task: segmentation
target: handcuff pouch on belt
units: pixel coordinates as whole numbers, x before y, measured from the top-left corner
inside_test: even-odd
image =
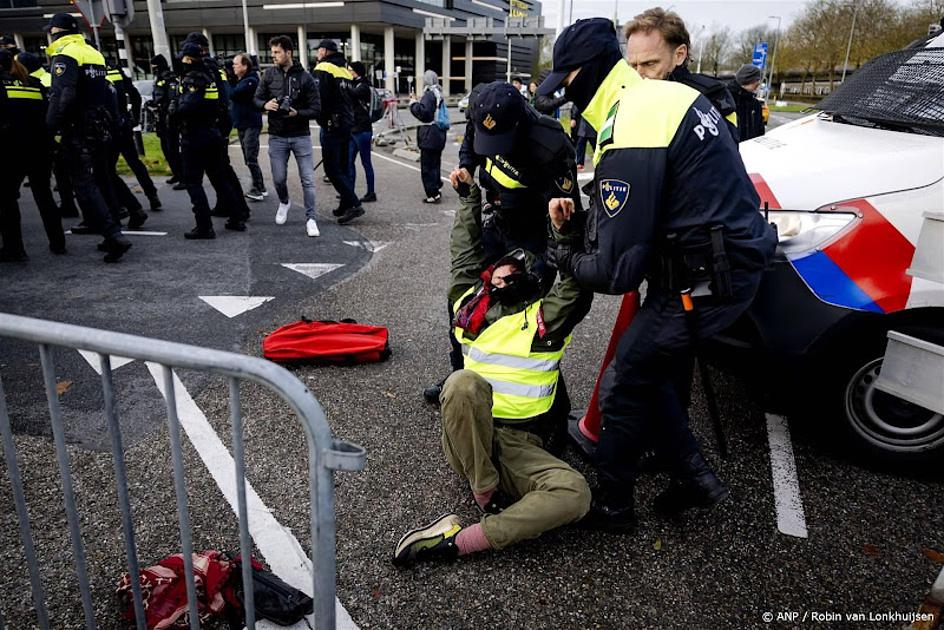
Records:
[[[692,297],[711,296],[714,301],[723,303],[731,300],[733,296],[730,266],[724,244],[724,225],[702,226],[687,235],[684,244],[677,233],[667,235],[660,258],[658,283],[660,287],[676,292],[690,291]]]

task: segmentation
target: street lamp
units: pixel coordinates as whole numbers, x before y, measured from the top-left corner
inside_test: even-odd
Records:
[[[776,30],[774,44],[766,89],[765,100],[769,100],[770,93],[774,70],[777,49],[780,37],[780,32],[782,20],[782,16],[768,16],[768,19],[772,19],[776,18],[778,21],[778,25]]]
[[[698,61],[697,64],[696,73],[701,73],[702,65],[702,60],[704,49],[705,42],[704,44],[703,34],[707,26],[703,24],[698,32],[697,39],[699,43]]]
[[[860,7],[860,3],[853,0],[854,4],[854,9],[850,31],[842,74],[841,83],[844,83],[847,71],[850,54],[855,28],[857,15]]]

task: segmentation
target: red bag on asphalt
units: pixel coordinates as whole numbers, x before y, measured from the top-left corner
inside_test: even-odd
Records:
[[[263,341],[263,357],[278,363],[315,363],[345,365],[384,361],[390,356],[389,333],[387,327],[358,324],[354,320],[330,321],[303,320],[283,326],[266,336]]]

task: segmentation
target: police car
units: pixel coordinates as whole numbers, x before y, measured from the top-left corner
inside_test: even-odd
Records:
[[[756,374],[776,400],[820,412],[839,429],[837,447],[852,448],[870,462],[881,462],[898,470],[920,469],[944,461],[944,416],[875,388],[890,330],[944,345],[944,35],[938,35],[905,49],[880,56],[854,73],[844,85],[815,107],[819,111],[740,145],[741,155],[780,239],[776,263],[767,273],[753,306],[734,328],[719,338],[721,360],[733,358]]]

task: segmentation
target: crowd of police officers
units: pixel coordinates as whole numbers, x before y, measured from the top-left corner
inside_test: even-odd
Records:
[[[603,376],[601,392],[602,429],[596,455],[599,482],[583,521],[601,529],[626,533],[636,526],[633,491],[642,453],[654,450],[671,475],[671,483],[656,500],[656,509],[667,514],[713,506],[729,493],[711,469],[689,427],[687,412],[696,344],[731,324],[748,307],[776,244],[776,235],[758,211],[759,201],[739,155],[733,101],[722,84],[687,70],[689,36],[677,14],[652,8],[626,26],[631,45],[624,60],[612,21],[601,18],[580,20],[563,31],[554,45],[553,69],[537,90],[531,105],[514,86],[500,81],[478,86],[471,95],[459,164],[449,175],[461,201],[451,235],[452,275],[447,297],[453,378],[426,390],[427,401],[448,404],[450,383],[472,363],[485,375],[499,363],[503,380],[487,380],[494,396],[515,392],[519,402],[502,406],[515,418],[494,418],[503,430],[536,431],[530,412],[567,414],[569,403],[562,379],[539,386],[542,368],[556,371],[570,332],[590,306],[567,309],[562,322],[545,321],[539,299],[568,277],[585,293],[623,294],[647,282],[646,297]],[[117,155],[124,154],[155,211],[161,206],[145,169],[137,169],[127,113],[137,105],[125,76],[107,69],[101,54],[85,42],[73,17],[60,13],[51,19],[51,83],[40,67],[32,73],[9,55],[0,53],[4,145],[21,147],[21,159],[3,171],[2,210],[3,260],[24,259],[16,199],[22,178],[29,176],[53,252],[65,253],[61,219],[47,184],[54,165],[76,197],[87,229],[102,235],[106,262],[118,261],[131,245],[120,233],[122,208],[130,212],[129,227],[139,227],[148,218],[115,174]],[[227,229],[244,230],[249,212],[225,149],[229,131],[223,71],[208,54],[206,37],[195,32],[182,45],[177,69],[155,58],[157,130],[176,183],[189,192],[198,224],[187,238],[206,238],[211,213],[201,181],[205,172],[228,214]],[[400,562],[447,556],[498,546],[478,529],[462,543],[458,524],[441,520],[405,535],[396,551]],[[590,198],[589,210],[582,209],[574,147],[557,120],[544,115],[569,100],[596,134],[595,179],[583,190]],[[540,485],[539,480],[508,498],[495,494],[500,487],[472,489],[488,520]],[[477,335],[496,320],[489,304],[505,314],[524,308],[524,327],[502,328],[504,337],[476,346]],[[347,142],[329,135],[321,138],[327,154],[346,153]],[[549,517],[547,529],[581,517],[587,510],[569,510],[567,519]],[[549,449],[554,436],[544,433],[530,442]],[[37,142],[35,129],[45,129],[48,136]],[[325,170],[339,180],[339,164]],[[549,327],[558,333],[542,347]]]

